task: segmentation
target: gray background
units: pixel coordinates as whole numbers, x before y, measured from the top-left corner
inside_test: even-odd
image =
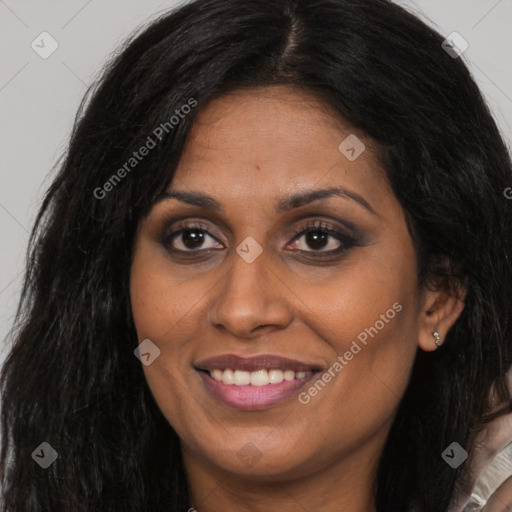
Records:
[[[108,57],[135,28],[178,3],[174,1],[96,0],[54,0],[42,2],[38,0],[0,0],[0,21],[2,72],[0,76],[0,242],[0,365],[8,347],[3,341],[11,327],[19,296],[28,236],[44,192],[50,182],[50,172],[65,149],[78,105],[87,87],[93,80]],[[483,91],[508,143],[512,137],[512,0],[403,0],[398,2],[419,15],[446,36],[455,30],[470,43],[463,57]],[[31,43],[43,31],[49,32],[60,46],[48,59],[42,59],[31,47]]]

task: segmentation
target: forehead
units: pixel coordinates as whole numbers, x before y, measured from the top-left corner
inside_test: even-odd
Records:
[[[201,190],[228,200],[244,197],[267,202],[286,193],[336,186],[351,188],[357,193],[365,194],[378,203],[391,193],[385,174],[378,161],[368,138],[352,130],[323,103],[312,96],[283,86],[264,88],[236,91],[213,101],[202,110],[192,128],[189,139],[174,177],[171,188]],[[348,159],[344,142],[348,139],[348,146],[354,146],[357,158]]]

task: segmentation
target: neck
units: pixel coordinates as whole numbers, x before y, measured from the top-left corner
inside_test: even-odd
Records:
[[[374,482],[379,458],[375,456],[375,446],[368,446],[364,453],[358,450],[329,465],[320,464],[306,474],[283,475],[271,474],[271,470],[261,470],[256,474],[241,474],[224,470],[199,457],[186,448],[182,448],[184,462],[189,480],[190,506],[198,512],[217,512],[224,509],[233,512],[295,512],[299,510],[342,510],[346,512],[376,512],[374,493]]]

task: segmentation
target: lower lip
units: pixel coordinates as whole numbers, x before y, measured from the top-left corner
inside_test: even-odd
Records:
[[[278,404],[290,398],[316,374],[315,372],[305,377],[291,381],[283,381],[277,384],[270,384],[263,386],[243,385],[245,386],[232,385],[228,385],[220,381],[214,380],[207,372],[199,371],[198,372],[207,390],[217,399],[227,405],[238,409],[249,410],[257,410],[267,408]]]

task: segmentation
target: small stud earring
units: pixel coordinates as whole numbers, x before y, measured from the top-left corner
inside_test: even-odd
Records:
[[[435,339],[435,343],[439,348],[442,344],[440,336],[437,330],[432,333]]]

